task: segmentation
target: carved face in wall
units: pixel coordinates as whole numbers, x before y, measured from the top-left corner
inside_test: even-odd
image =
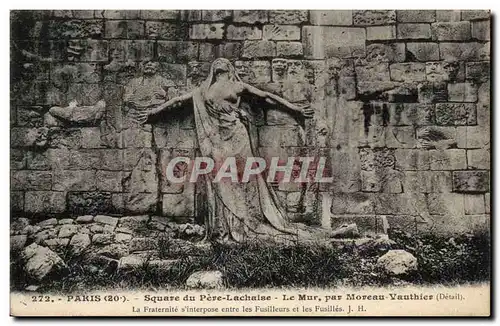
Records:
[[[144,61],[143,64],[143,71],[144,75],[150,76],[156,74],[159,68],[159,64],[158,62],[150,61]]]
[[[220,59],[216,59],[212,64],[212,67],[213,71],[215,74],[223,72],[229,72],[230,70],[229,64],[230,65],[229,61],[225,59],[219,58]]]
[[[146,34],[151,38],[155,38],[159,36],[161,28],[161,23],[159,22],[148,22],[146,26]]]
[[[289,60],[288,63],[288,72],[289,76],[304,76],[305,74],[304,66],[303,65],[302,61],[298,60]]]
[[[284,77],[287,70],[288,64],[288,60],[284,59],[273,59],[272,64],[273,77],[277,77],[280,78]]]
[[[245,63],[241,61],[236,61],[235,64],[235,69],[236,73],[241,77],[239,78],[246,79],[250,74],[250,72],[247,65],[243,64]]]

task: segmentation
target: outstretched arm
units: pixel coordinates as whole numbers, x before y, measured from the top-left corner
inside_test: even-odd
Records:
[[[171,99],[162,104],[158,107],[153,109],[149,112],[149,115],[153,115],[158,113],[168,108],[172,108],[177,107],[184,103],[192,98],[192,92],[185,94]]]
[[[298,106],[277,95],[273,94],[269,92],[263,91],[255,87],[245,83],[242,83],[244,91],[257,96],[265,99],[274,104],[279,103],[280,104],[292,112],[301,114],[305,117],[312,117],[313,113],[312,109],[309,108],[309,106],[301,107]]]

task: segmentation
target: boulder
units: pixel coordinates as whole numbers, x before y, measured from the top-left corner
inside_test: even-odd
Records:
[[[47,248],[34,243],[24,249],[22,257],[25,262],[25,270],[28,275],[36,280],[41,281],[47,277],[53,275],[60,275],[68,272],[68,267],[60,257],[54,252],[48,248]]]
[[[186,286],[190,288],[199,288],[214,289],[218,289],[223,288],[223,284],[222,280],[223,274],[219,271],[199,271],[190,275],[186,282]]]
[[[90,238],[88,234],[80,233],[76,233],[78,234],[73,235],[69,244],[71,249],[72,253],[77,255],[82,253],[91,243],[91,242]]]
[[[23,249],[27,241],[27,235],[16,235],[10,237],[10,250],[15,252]]]
[[[394,275],[402,275],[410,273],[408,272],[416,271],[418,267],[417,258],[410,253],[404,250],[391,250],[382,256],[377,260],[377,266],[383,269],[388,273]]]
[[[393,240],[389,239],[387,235],[380,235],[375,238],[361,239],[354,242],[356,246],[361,252],[378,254],[386,252],[394,247],[397,244]]]

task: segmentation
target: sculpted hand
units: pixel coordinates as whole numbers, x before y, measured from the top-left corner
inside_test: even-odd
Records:
[[[314,115],[314,111],[310,106],[309,104],[301,107],[299,107],[299,111],[304,118],[312,118]]]

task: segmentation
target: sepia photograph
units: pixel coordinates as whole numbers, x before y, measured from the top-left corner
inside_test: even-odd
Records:
[[[490,316],[491,241],[490,222],[491,124],[491,10],[477,10],[238,10],[234,9],[212,10],[10,10],[10,316],[424,316]]]

